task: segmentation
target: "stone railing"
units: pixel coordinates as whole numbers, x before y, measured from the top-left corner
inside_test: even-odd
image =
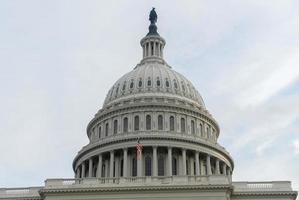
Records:
[[[167,185],[167,184],[172,185],[186,185],[190,184],[205,185],[215,184],[216,185],[223,185],[231,183],[230,177],[221,175],[213,175],[209,176],[168,176],[146,177],[129,177],[123,178],[125,177],[113,178],[95,178],[73,179],[47,179],[45,182],[45,188],[66,187],[82,187],[86,186],[103,187],[108,187],[112,185],[124,186],[137,185]]]
[[[233,182],[234,190],[236,192],[257,191],[292,191],[291,184],[291,182],[289,181],[276,181],[274,182]]]
[[[43,188],[41,187],[29,187],[25,188],[0,188],[0,199],[2,199],[14,197],[14,198],[19,197],[39,197],[39,195],[38,191]]]

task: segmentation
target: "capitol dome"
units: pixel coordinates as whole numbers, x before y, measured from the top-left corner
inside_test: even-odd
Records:
[[[145,181],[144,176],[153,180],[158,177],[194,177],[216,175],[220,175],[230,179],[234,166],[231,156],[217,141],[220,133],[219,127],[216,121],[208,111],[201,96],[190,81],[170,67],[163,58],[163,50],[166,43],[157,31],[155,10],[152,10],[150,17],[149,33],[140,41],[143,52],[143,57],[136,67],[116,81],[109,91],[104,102],[103,106],[89,123],[87,127],[87,135],[90,142],[80,150],[73,161],[73,166],[75,177],[80,179],[90,177],[102,178],[103,182],[107,180],[119,181],[122,177],[127,181],[137,180]]]
[[[205,108],[204,103],[202,98],[191,82],[182,75],[175,71],[166,63],[161,60],[155,60],[153,55],[153,61],[143,61],[139,64],[130,72],[121,77],[111,88],[108,93],[103,106],[104,107],[111,105],[114,103],[123,101],[133,98],[162,97],[169,98],[185,101],[189,103],[193,104],[198,107]]]

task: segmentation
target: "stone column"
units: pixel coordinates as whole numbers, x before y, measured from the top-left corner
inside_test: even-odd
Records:
[[[207,154],[206,159],[207,173],[207,175],[212,175],[211,167],[210,156],[211,155]]]
[[[113,177],[114,167],[114,151],[110,151],[110,173],[109,177],[112,178]]]
[[[182,163],[183,161],[182,166],[182,173],[183,171],[182,175],[185,176],[186,176],[186,149],[182,149]]]
[[[123,151],[123,177],[127,177],[127,164],[128,166],[127,162],[128,158],[127,150],[128,152],[127,148],[124,148]]]
[[[88,171],[89,169],[88,173],[88,177],[91,178],[92,177],[92,173],[93,169],[92,171],[93,167],[93,161],[91,157],[89,160],[89,167]]]
[[[200,175],[199,162],[199,153],[197,150],[195,153],[195,175],[199,176]]]
[[[118,156],[116,156],[115,159],[115,177],[120,177],[119,168],[120,164],[119,166],[120,160]]]
[[[137,176],[140,177],[142,176],[142,162],[143,158],[142,154],[142,150],[141,148],[139,159],[137,159]]]
[[[80,178],[80,168],[78,167],[76,171],[75,179],[76,178]]]
[[[99,154],[98,159],[99,160],[98,163],[97,172],[97,176],[98,178],[102,177],[102,154]]]
[[[170,176],[172,176],[172,148],[170,147],[168,147],[168,173],[166,173]]]
[[[223,171],[222,169],[224,175],[228,174],[226,173],[227,169],[227,167],[225,163],[223,163],[222,167]]]
[[[83,162],[82,165],[81,178],[85,178],[85,162]]]
[[[153,146],[153,168],[152,166],[153,172],[153,176],[157,176],[157,146]]]
[[[219,175],[220,173],[220,169],[219,160],[220,159],[216,158],[216,174]]]

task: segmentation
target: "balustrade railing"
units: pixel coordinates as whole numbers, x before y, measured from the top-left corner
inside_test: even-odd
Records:
[[[238,192],[249,191],[292,191],[291,184],[291,182],[287,181],[276,181],[272,182],[233,182],[234,190],[234,191]]]
[[[80,179],[82,178],[76,179],[48,179],[44,182],[46,187],[52,187],[63,186],[63,187],[83,185],[85,184],[98,186],[102,186],[114,184],[121,185],[141,185],[146,184],[144,185],[174,184],[230,184],[231,182],[230,177],[221,175],[212,175],[210,176],[156,176],[144,177],[146,176],[140,177],[128,177],[106,178],[88,178]]]

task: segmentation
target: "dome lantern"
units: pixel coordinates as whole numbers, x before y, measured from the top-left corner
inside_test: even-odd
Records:
[[[143,49],[143,58],[142,63],[143,61],[156,60],[164,62],[163,61],[163,51],[165,44],[166,44],[164,39],[158,34],[157,29],[156,23],[157,21],[157,15],[155,11],[155,8],[153,8],[150,13],[149,18],[150,23],[149,30],[148,34],[142,39],[140,43]]]

